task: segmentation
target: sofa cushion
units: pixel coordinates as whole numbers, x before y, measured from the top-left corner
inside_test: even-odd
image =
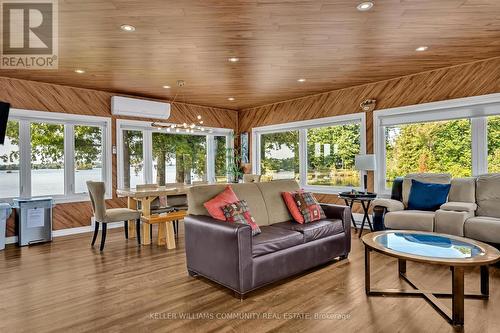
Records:
[[[397,211],[386,213],[384,219],[384,223],[387,228],[394,229],[410,230],[427,231],[433,231],[434,227],[434,222],[435,212],[426,211],[410,210],[405,210],[403,211]]]
[[[412,183],[412,179],[422,182],[428,183],[443,184],[450,184],[451,180],[451,175],[446,173],[417,173],[413,174],[409,174],[403,178],[402,193],[402,198],[403,204],[407,207]]]
[[[453,178],[451,181],[451,186],[448,198],[449,201],[456,202],[468,202],[473,203],[476,199],[476,177],[463,177],[461,178]]]
[[[274,224],[271,226],[282,228],[293,231],[300,232],[303,236],[304,242],[308,242],[330,236],[338,234],[344,231],[343,224],[342,220],[338,219],[325,219],[316,221],[305,224],[300,224],[293,222],[283,222]]]
[[[279,180],[270,182],[253,183],[260,189],[268,216],[268,225],[272,224],[292,220],[292,217],[289,212],[287,207],[282,198],[281,192],[290,192],[299,190],[300,188],[298,184],[295,180]],[[240,197],[241,200],[246,198]],[[239,196],[238,192],[235,193]]]
[[[250,211],[256,222],[259,226],[268,224],[268,215],[265,203],[260,190],[257,186],[257,183],[247,183],[245,184],[232,184],[231,186],[239,200],[245,200],[247,203]],[[203,205],[203,203],[211,199],[224,190],[227,185],[221,184],[215,184],[213,185],[206,185],[194,186],[188,189],[188,214],[195,215],[200,215],[211,216]],[[282,201],[280,195],[277,197]]]
[[[303,236],[301,233],[277,227],[269,226],[261,226],[261,233],[252,238],[252,256],[255,257],[271,253],[298,245],[303,243]]]
[[[482,175],[477,177],[476,186],[476,195],[478,208],[476,214],[476,215],[481,216],[493,217],[500,218],[500,173],[493,173]]]
[[[412,210],[416,210],[435,211],[440,208],[440,206],[446,203],[450,188],[450,184],[440,184],[428,183],[420,182],[412,178],[412,185],[410,190],[410,194],[408,204],[408,209]]]
[[[484,217],[478,216],[467,219],[464,226],[464,232],[466,237],[482,241],[493,243],[500,244],[500,218],[488,217]]]

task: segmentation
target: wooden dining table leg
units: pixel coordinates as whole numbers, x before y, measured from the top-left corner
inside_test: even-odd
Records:
[[[148,223],[143,223],[142,226],[143,231],[142,240],[142,244],[145,245],[150,245],[151,243],[151,235],[150,228]],[[141,199],[141,204],[142,212],[143,216],[150,216],[150,207],[152,199],[149,197]]]
[[[128,234],[129,238],[135,238],[136,236],[136,221],[134,220],[129,220],[128,227]],[[129,209],[137,210],[137,202],[134,198],[130,197],[128,197],[127,200],[127,205]]]

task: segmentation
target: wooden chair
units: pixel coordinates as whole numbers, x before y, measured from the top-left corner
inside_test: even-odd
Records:
[[[107,223],[118,222],[123,221],[124,223],[125,236],[128,240],[128,220],[136,220],[137,240],[140,246],[140,212],[138,211],[126,208],[121,208],[107,209],[105,202],[105,186],[104,182],[87,181],[87,186],[91,201],[95,222],[95,229],[91,245],[94,246],[99,230],[99,224],[102,224],[101,238],[100,251],[103,251],[106,238],[107,227]]]
[[[244,174],[243,177],[243,183],[256,183],[261,182],[261,175],[253,174]]]

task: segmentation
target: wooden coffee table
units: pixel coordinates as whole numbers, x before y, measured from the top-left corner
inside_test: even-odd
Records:
[[[461,327],[464,323],[464,298],[483,299],[489,299],[489,265],[500,260],[500,253],[496,248],[481,242],[461,237],[429,232],[389,230],[371,233],[361,237],[365,247],[365,291],[368,296],[424,297],[450,324]],[[449,266],[452,272],[452,293],[423,290],[418,282],[410,280],[406,272],[406,260],[431,264]],[[399,276],[411,286],[414,290],[392,289],[373,289],[370,284],[370,254],[372,250],[398,259]],[[480,266],[481,278],[481,292],[477,294],[464,294],[464,267],[473,267]],[[452,298],[452,311],[439,301],[438,298]]]

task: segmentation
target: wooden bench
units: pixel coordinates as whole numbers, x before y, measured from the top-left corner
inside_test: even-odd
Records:
[[[188,213],[184,210],[161,214],[156,214],[149,216],[142,216],[141,219],[142,222],[147,225],[158,224],[158,245],[166,245],[168,249],[175,249],[176,247],[175,237],[173,225],[173,222],[179,220],[183,219]]]

